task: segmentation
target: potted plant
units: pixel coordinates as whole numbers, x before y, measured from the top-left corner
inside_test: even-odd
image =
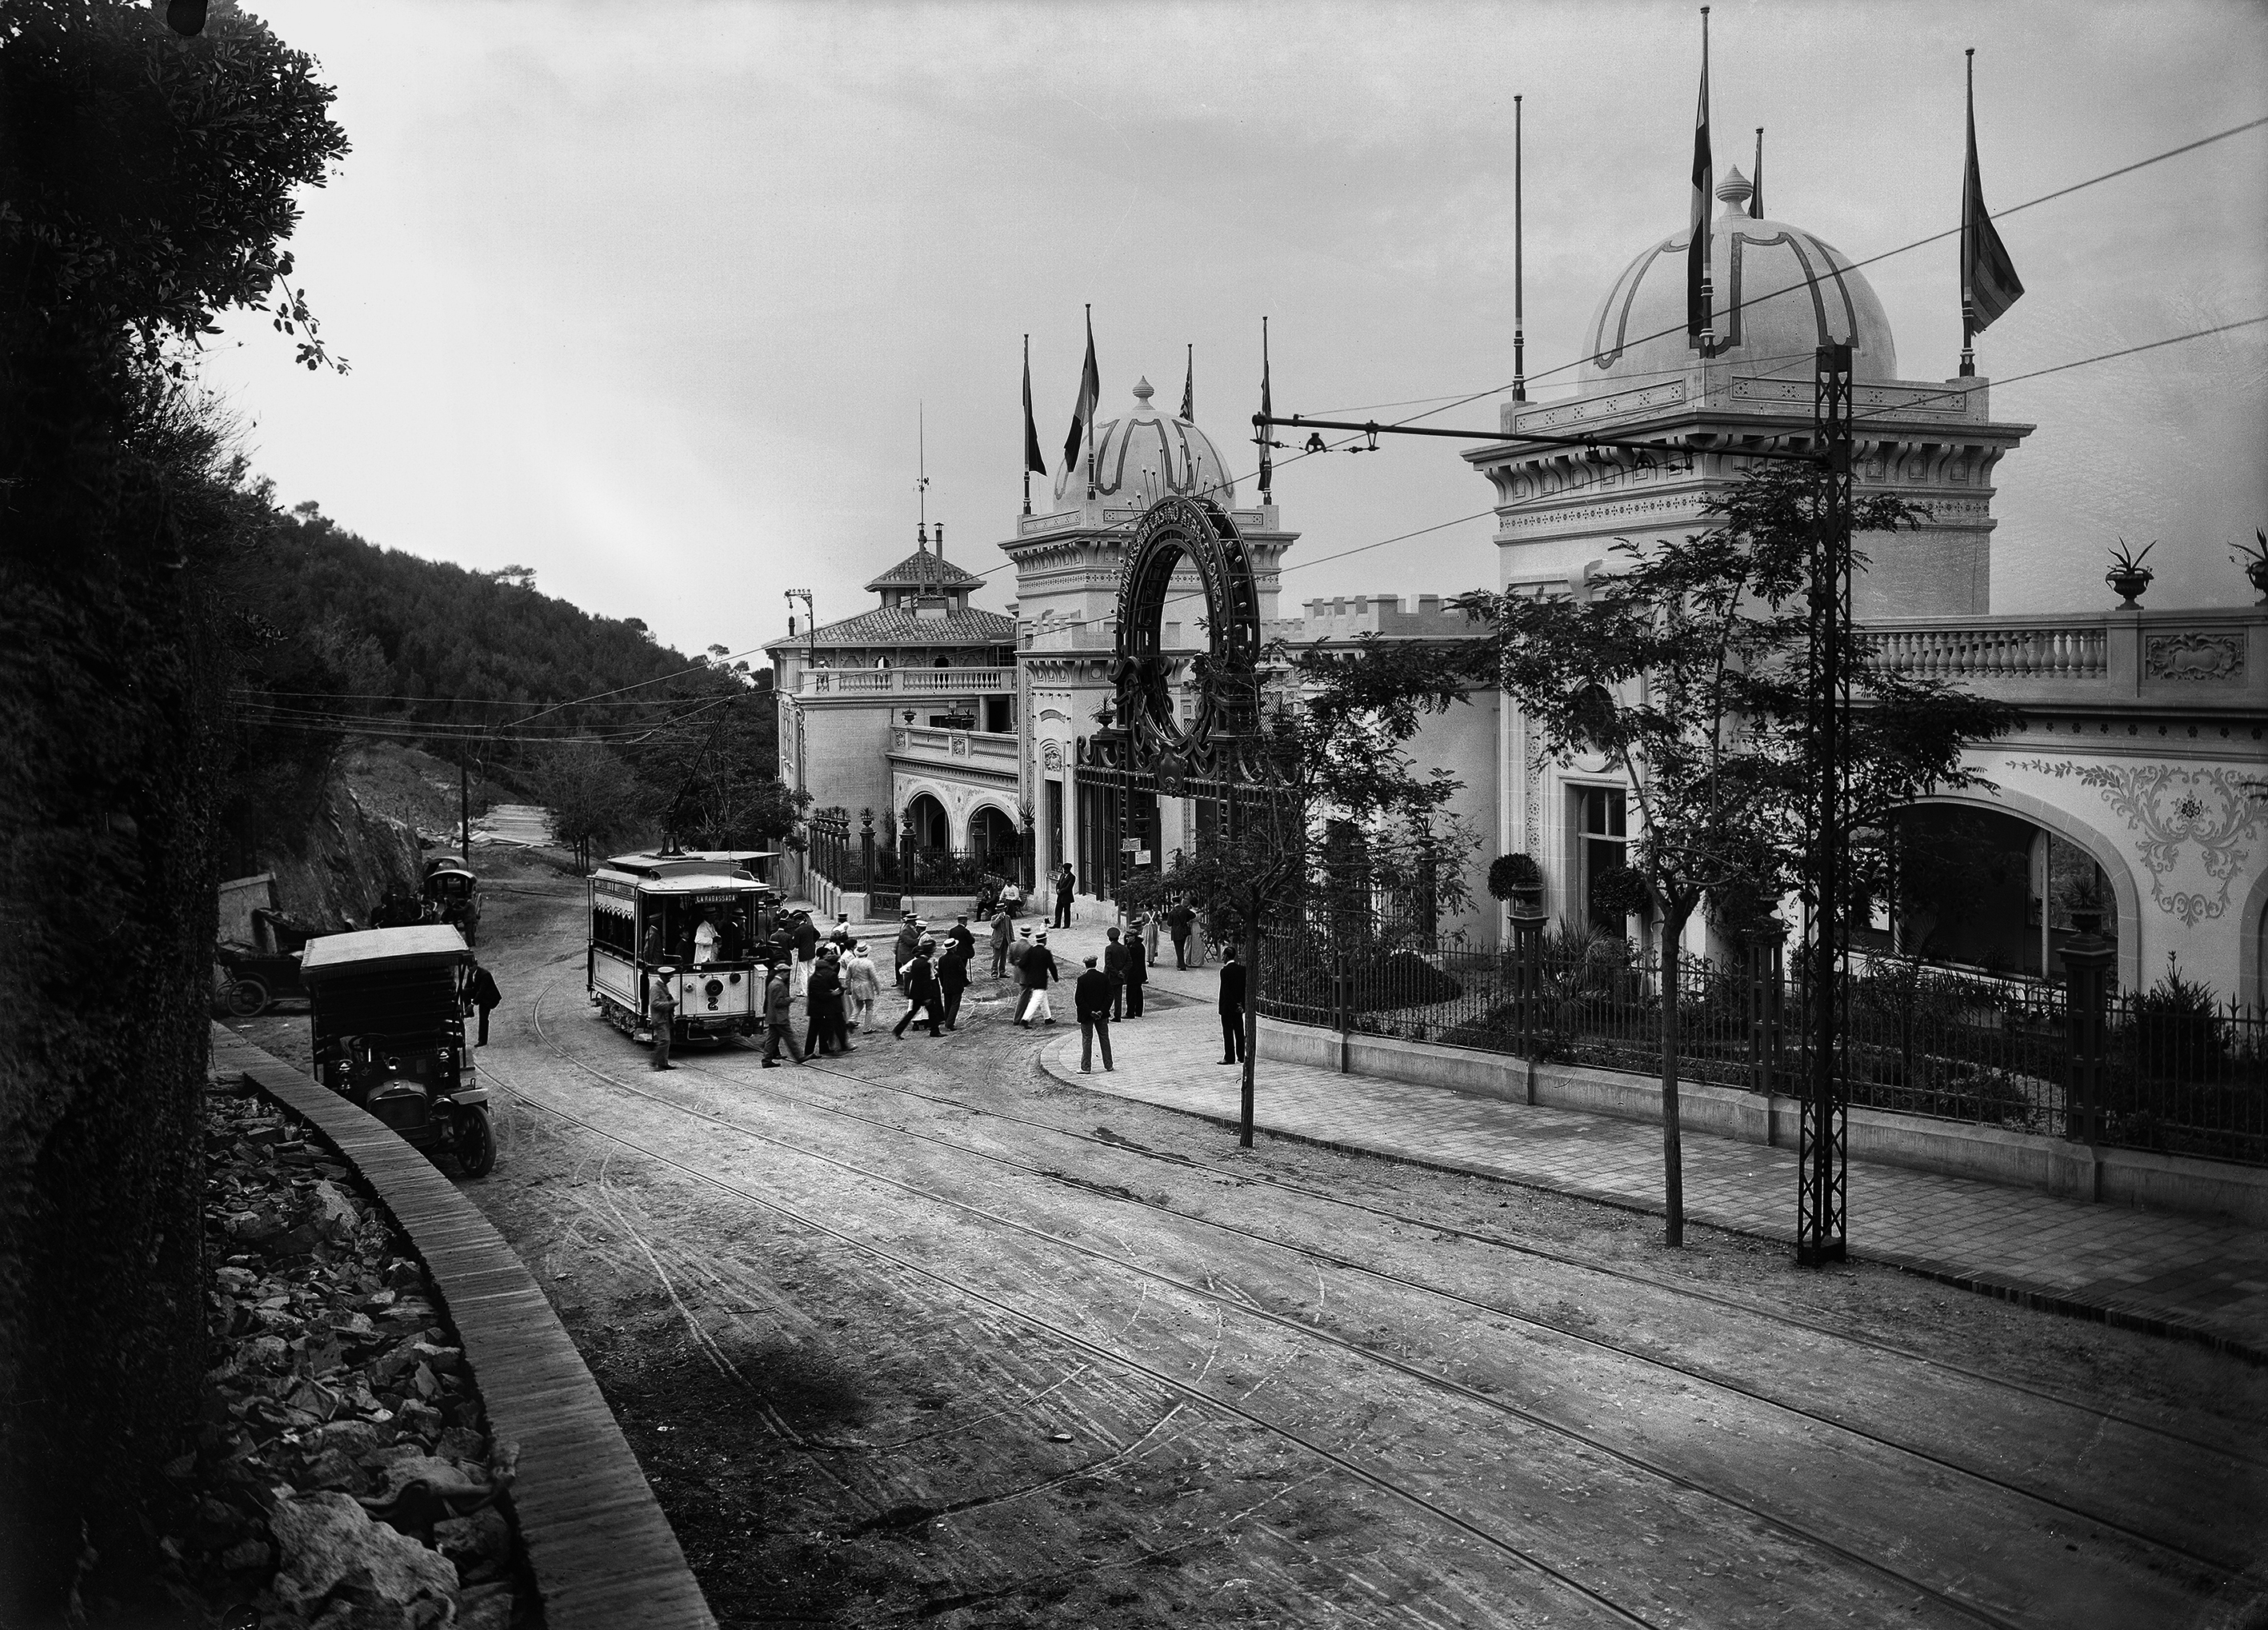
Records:
[[[2122,537],[2112,553],[2112,568],[2105,576],[2105,582],[2123,597],[2121,610],[2139,610],[2139,598],[2154,577],[2154,573],[2144,568],[2142,562],[2154,545],[2154,540],[2138,554],[2131,554]]]
[[[1543,878],[1539,864],[1526,853],[1500,855],[1490,866],[1485,883],[1489,892],[1493,897],[1509,903],[1515,915],[1530,916],[1540,914],[1543,908]]]
[[[2231,558],[2243,569],[2251,585],[2260,596],[2259,605],[2268,605],[2268,530],[2256,529],[2256,546],[2238,546]]]

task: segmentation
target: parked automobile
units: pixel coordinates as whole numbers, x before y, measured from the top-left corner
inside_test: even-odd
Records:
[[[362,930],[322,937],[306,946],[300,973],[310,995],[313,1058],[318,1078],[432,1156],[453,1156],[470,1178],[490,1172],[496,1157],[485,1089],[478,1085],[464,1029],[474,958],[461,934],[446,923]]]

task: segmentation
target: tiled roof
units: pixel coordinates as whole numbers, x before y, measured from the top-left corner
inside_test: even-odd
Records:
[[[945,561],[940,549],[935,553],[922,548],[864,586],[872,592],[889,588],[929,586],[947,589],[974,589],[983,587],[983,580]]]
[[[1014,645],[1017,628],[1015,620],[1000,613],[974,607],[941,616],[920,617],[909,607],[880,608],[820,628],[809,640],[821,647],[954,645]],[[768,652],[804,645],[804,639],[784,638],[766,645]]]

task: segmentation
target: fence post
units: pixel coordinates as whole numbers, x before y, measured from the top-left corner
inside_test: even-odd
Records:
[[[862,887],[871,896],[876,879],[876,841],[873,831],[871,811],[862,811],[862,827],[859,836]]]
[[[1784,1007],[1784,959],[1786,925],[1770,914],[1747,934],[1750,1032],[1750,1090],[1771,1098],[1776,1086]],[[1767,1127],[1771,1111],[1766,1105]]]
[[[1531,1106],[1537,1102],[1535,1027],[1536,1010],[1542,996],[1540,950],[1543,929],[1548,919],[1540,904],[1523,899],[1513,904],[1511,914],[1514,939],[1515,985],[1518,1003],[1521,1055],[1526,1066],[1526,1100]]]
[[[2117,945],[2097,934],[2098,914],[2073,912],[2073,921],[2080,932],[2061,949],[2065,963],[2069,1061],[2065,1134],[2067,1139],[2087,1142],[2092,1154],[2099,1142],[2103,1069],[2108,1035],[2107,1010],[2111,971],[2117,958]]]

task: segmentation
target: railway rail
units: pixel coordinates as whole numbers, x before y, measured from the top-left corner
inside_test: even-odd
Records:
[[[1201,1284],[781,1136],[630,1082],[574,1054],[543,1023],[545,989],[536,996],[531,1013],[537,1036],[569,1065],[621,1091],[938,1206],[1213,1303],[1224,1315],[1258,1322],[1394,1371],[1403,1378],[1559,1436],[1670,1486],[1726,1505],[1794,1541],[1929,1599],[1967,1621],[1997,1626],[2015,1622],[1787,1516],[1702,1482],[1651,1457],[1458,1383],[1438,1372]],[[1275,1237],[976,1145],[792,1093],[766,1079],[733,1084],[761,1087],[770,1101],[911,1140],[1044,1180],[1138,1204],[1174,1220],[1329,1266],[1464,1311],[1486,1314],[1724,1392],[1980,1485],[2184,1562],[2219,1581],[2243,1565],[1825,1414],[1714,1373],[1307,1244]],[[1561,1571],[1383,1473],[1314,1443],[1309,1436],[1165,1374],[1134,1356],[1067,1331],[1044,1313],[914,1262],[711,1172],[603,1128],[539,1096],[514,1089],[524,1100],[617,1143],[1021,1321],[1282,1436],[1367,1483],[1443,1520],[1632,1624],[1646,1621]],[[2255,1466],[2259,1459],[2095,1406],[1708,1290],[1671,1283],[1273,1177],[1238,1172],[1319,1201],[1547,1260],[1580,1272],[1637,1283],[1937,1367],[1968,1379],[2067,1407]],[[1099,1135],[883,1082],[833,1065],[818,1068],[850,1083],[1099,1147],[1118,1156],[1208,1172],[1202,1164],[1113,1135]]]

